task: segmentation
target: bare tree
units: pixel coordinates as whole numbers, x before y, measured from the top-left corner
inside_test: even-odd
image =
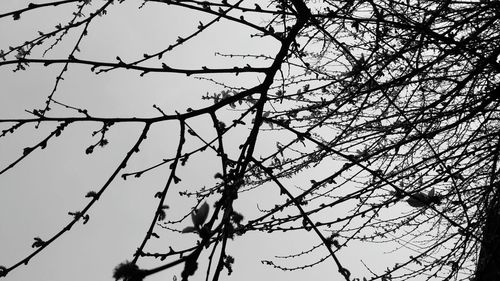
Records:
[[[322,241],[308,250],[285,257],[284,261],[264,260],[264,264],[285,270],[296,270],[331,261],[344,280],[500,280],[500,225],[498,161],[500,151],[499,108],[500,3],[496,1],[305,1],[299,0],[258,2],[236,1],[146,0],[137,2],[133,14],[152,6],[165,12],[172,9],[188,17],[188,26],[150,26],[145,33],[158,29],[169,33],[172,42],[144,50],[137,47],[124,55],[103,51],[107,57],[85,52],[86,41],[109,14],[123,12],[130,1],[64,0],[44,3],[32,3],[0,14],[1,21],[21,22],[31,15],[62,7],[62,15],[70,11],[71,18],[10,46],[0,52],[0,66],[17,72],[43,72],[50,68],[59,71],[42,107],[25,110],[32,116],[0,119],[4,128],[0,137],[15,136],[27,127],[36,131],[51,123],[52,130],[18,153],[18,157],[0,167],[0,175],[7,174],[36,151],[49,147],[70,128],[91,122],[101,125],[93,134],[98,140],[82,150],[88,155],[108,145],[108,134],[121,124],[138,124],[142,126],[135,141],[116,164],[113,172],[98,188],[87,192],[88,203],[83,209],[71,213],[72,221],[50,238],[36,237],[33,244],[34,251],[15,264],[1,267],[0,275],[5,276],[37,256],[80,221],[88,222],[90,210],[118,179],[137,178],[160,169],[169,170],[162,189],[153,195],[158,201],[151,211],[151,222],[132,259],[115,267],[115,279],[135,281],[181,264],[183,268],[181,275],[183,281],[196,273],[217,281],[222,271],[232,272],[233,257],[227,247],[228,241],[251,232],[309,231]],[[61,88],[73,69],[81,66],[100,76],[133,72],[143,79],[163,77],[210,84],[215,90],[198,96],[205,104],[167,111],[165,102],[151,101],[151,112],[134,112],[135,116],[95,114],[85,105],[65,102]],[[354,242],[398,245],[414,253],[383,271],[370,269],[372,276],[359,276],[338,256]],[[161,124],[175,127],[176,142],[166,156],[158,156],[156,164],[130,169],[155,127]],[[202,154],[217,158],[219,168],[206,187],[177,193],[172,186],[184,184],[180,173],[197,173],[196,158]],[[234,207],[239,198],[257,190],[279,191],[281,197],[270,209],[241,213]],[[168,252],[146,251],[150,242],[167,232],[181,236],[196,235],[197,243],[181,249],[173,245]],[[179,219],[173,219],[168,204],[178,196],[195,199]],[[169,63],[185,49],[197,46],[203,61],[187,62]],[[321,247],[327,254],[311,263],[293,266],[286,263],[296,257],[310,254]],[[161,259],[155,267],[143,268],[137,263],[147,259]],[[212,129],[195,125],[200,118],[211,123]],[[236,42],[237,33],[243,33],[248,43]],[[212,43],[220,40],[233,49],[227,49]],[[239,51],[249,46],[258,51]],[[260,53],[259,46],[265,46],[266,53]]]

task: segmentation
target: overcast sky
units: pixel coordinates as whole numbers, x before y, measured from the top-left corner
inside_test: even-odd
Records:
[[[72,219],[67,212],[81,210],[90,199],[84,197],[87,192],[101,187],[139,136],[142,124],[121,124],[113,126],[107,136],[110,144],[86,156],[85,149],[99,139],[91,133],[102,128],[102,123],[71,124],[59,138],[51,140],[46,149],[35,151],[15,167],[0,176],[0,264],[9,267],[32,252],[33,237],[47,239],[56,233]],[[90,220],[85,226],[80,223],[25,265],[8,274],[7,280],[17,281],[34,280],[111,280],[112,269],[119,263],[130,258],[142,240],[153,216],[157,200],[152,196],[162,188],[168,175],[168,167],[163,167],[146,174],[139,179],[116,179],[90,212]],[[160,106],[167,113],[210,105],[210,101],[202,101],[200,96],[221,90],[216,84],[183,75],[151,74],[140,77],[139,72],[119,70],[99,75],[91,73],[88,66],[70,65],[53,99],[73,106],[87,109],[92,116],[108,117],[117,116],[130,117],[159,116],[152,104]],[[127,3],[112,6],[106,16],[98,18],[92,23],[76,57],[113,62],[118,54],[124,61],[140,59],[143,53],[152,53],[165,48],[180,36],[186,36],[195,31],[199,21],[207,21],[199,14],[165,5],[151,3],[139,10],[140,1],[124,1]],[[278,278],[297,280],[336,280],[340,277],[333,262],[329,260],[311,269],[285,272],[262,265],[260,260],[306,251],[320,242],[314,234],[302,231],[293,233],[257,233],[236,239],[230,243],[228,253],[236,258],[232,280],[272,280]],[[191,68],[244,65],[242,60],[216,57],[213,52],[274,55],[279,45],[267,38],[251,39],[249,29],[222,21],[162,60],[171,66]],[[55,79],[63,66],[55,64],[47,67],[32,64],[27,71],[12,72],[13,66],[0,67],[0,119],[33,117],[25,110],[41,109],[54,86]],[[52,8],[22,14],[20,21],[13,21],[11,17],[0,19],[0,49],[6,50],[36,36],[37,31],[50,32],[58,22],[68,21],[75,5]],[[189,167],[180,170],[178,174],[182,181],[172,192],[166,203],[171,206],[166,219],[177,219],[188,211],[190,201],[179,199],[177,192],[212,185],[220,166],[214,154],[208,152],[190,160]],[[135,154],[125,170],[129,172],[148,167],[174,155],[179,125],[173,121],[154,125],[140,154]],[[22,155],[23,148],[35,145],[58,125],[54,123],[34,128],[35,124],[26,125],[12,134],[0,138],[0,170]],[[356,277],[370,276],[359,260],[378,268],[390,267],[395,259],[389,254],[381,256],[382,251],[390,249],[353,244],[338,255]],[[277,188],[270,186],[256,192],[243,195],[236,204],[236,211],[257,212],[257,203],[264,209],[272,207],[279,194]],[[195,242],[197,237],[191,234],[177,235],[159,231],[162,238],[145,249],[152,252],[168,251],[169,245],[178,250]],[[214,78],[233,86],[244,87],[255,85],[264,77],[253,75],[219,75]],[[47,58],[65,58],[77,38],[78,31],[72,33],[46,54]],[[286,260],[282,263],[289,266],[313,263],[327,254],[322,248],[316,253],[294,260]],[[206,116],[188,122],[206,136],[214,136],[210,119]],[[25,6],[30,1],[2,0],[0,14]],[[146,280],[171,280],[175,274],[179,279],[182,266],[153,276]],[[79,116],[76,112],[54,105],[50,116]],[[241,130],[231,136],[233,153],[245,137],[246,131]],[[258,145],[264,152],[267,145],[274,145],[273,136],[269,135]],[[328,174],[331,167],[320,166],[314,173]],[[204,280],[205,266],[191,280]],[[33,51],[33,57],[40,57],[48,44]],[[141,260],[139,264],[147,268],[153,264]],[[195,147],[200,144],[193,140],[186,145]],[[226,120],[238,114],[228,111]],[[0,124],[1,130],[12,124]],[[255,64],[267,67],[266,61]],[[304,184],[311,178],[302,178]],[[188,220],[178,228],[188,225]],[[227,280],[224,273],[221,280]]]

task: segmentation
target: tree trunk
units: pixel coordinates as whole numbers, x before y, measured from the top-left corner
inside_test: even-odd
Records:
[[[500,211],[498,201],[489,209],[484,227],[480,253],[476,269],[475,277],[474,281],[491,281],[500,280]]]

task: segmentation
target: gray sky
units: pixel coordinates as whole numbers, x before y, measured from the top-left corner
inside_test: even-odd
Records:
[[[90,200],[84,194],[101,187],[139,136],[142,126],[137,124],[115,125],[108,133],[109,145],[87,156],[84,150],[99,139],[91,133],[101,128],[102,124],[94,123],[71,124],[60,137],[50,141],[46,149],[36,151],[14,168],[0,176],[0,264],[8,267],[33,251],[31,247],[34,237],[49,238],[70,221],[69,211],[78,211]],[[112,269],[120,262],[129,259],[142,240],[152,218],[157,200],[152,197],[164,184],[168,175],[168,167],[163,167],[146,174],[139,179],[116,179],[103,196],[91,210],[88,224],[77,223],[75,227],[24,266],[10,272],[6,280],[111,280]],[[87,109],[92,116],[158,116],[152,105],[156,104],[168,113],[210,105],[210,101],[201,101],[202,95],[220,90],[218,85],[183,75],[151,74],[139,78],[139,72],[119,70],[99,75],[91,73],[88,66],[71,65],[54,97],[56,101]],[[207,20],[191,12],[153,3],[138,11],[139,0],[112,6],[107,15],[92,23],[76,58],[112,61],[118,55],[125,61],[141,58],[143,53],[153,53],[175,42],[177,36],[186,36],[195,30],[198,22]],[[273,280],[279,278],[297,280],[330,280],[340,278],[332,261],[325,262],[311,269],[285,272],[261,265],[260,260],[306,251],[319,241],[313,234],[302,231],[297,233],[253,234],[231,241],[228,253],[236,258],[232,280]],[[251,39],[248,29],[221,22],[178,50],[162,58],[169,66],[191,68],[244,65],[241,60],[215,57],[213,52],[274,55],[279,45],[267,38]],[[12,67],[1,67],[0,119],[30,117],[26,110],[42,108],[62,66],[55,64],[50,66],[33,65],[26,71],[12,73]],[[0,18],[0,48],[5,50],[35,36],[38,30],[48,32],[59,22],[70,18],[72,8],[50,8],[23,14],[20,21],[13,21],[9,18]],[[188,211],[189,203],[178,198],[177,192],[211,185],[220,166],[212,152],[190,159],[189,167],[179,171],[182,182],[173,188],[166,203],[171,206],[166,219],[176,219]],[[177,139],[178,123],[171,122],[155,125],[140,153],[134,155],[125,171],[130,172],[147,167],[174,155]],[[32,146],[54,129],[56,124],[42,124],[37,131],[33,125],[26,125],[16,132],[0,139],[0,164],[2,168],[20,156],[24,147]],[[353,244],[338,255],[355,277],[369,276],[359,259],[379,268],[391,266],[399,254],[381,256],[379,253],[393,249]],[[258,191],[244,194],[235,206],[243,212],[256,212],[257,202],[261,208],[271,208],[280,195],[276,187],[270,185]],[[145,249],[153,252],[190,245],[197,240],[194,234],[175,235],[158,230],[162,238]],[[263,78],[256,75],[217,75],[218,80],[239,87],[255,85]],[[70,33],[64,41],[46,54],[48,58],[66,57],[78,33]],[[188,122],[207,137],[214,135],[208,115]],[[285,260],[284,265],[311,264],[327,253],[321,248],[317,253],[295,260]],[[2,0],[0,14],[27,5],[28,1]],[[148,278],[147,280],[164,280],[180,274],[182,266]],[[244,130],[230,136],[233,153],[245,137]],[[264,151],[268,145],[274,146],[275,135],[267,134],[259,144]],[[55,106],[52,116],[77,115],[74,111]],[[328,167],[321,167],[309,176],[328,174]],[[192,280],[202,280],[205,267],[201,266]],[[303,178],[293,184],[306,184],[311,178]],[[228,122],[239,113],[227,112]],[[186,146],[196,147],[200,143],[192,140]],[[32,53],[39,57],[45,46]],[[138,264],[148,267],[153,264],[142,261]],[[189,225],[188,219],[179,228]]]

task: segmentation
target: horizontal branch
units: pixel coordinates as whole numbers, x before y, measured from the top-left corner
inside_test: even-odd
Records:
[[[188,75],[199,74],[231,73],[239,74],[240,73],[264,73],[269,69],[262,67],[253,67],[249,66],[228,68],[215,68],[213,69],[205,67],[201,67],[200,69],[186,69],[172,68],[163,63],[161,67],[156,68],[154,67],[147,67],[128,64],[120,60],[117,62],[102,62],[78,59],[71,57],[67,59],[28,59],[8,60],[0,62],[0,66],[6,65],[26,63],[27,64],[33,63],[42,64],[46,66],[53,64],[75,64],[92,65],[92,71],[99,67],[108,67],[137,70],[142,72],[141,76],[147,73],[153,72],[174,73],[179,73]]]
[[[186,113],[178,113],[169,115],[165,114],[159,117],[128,117],[120,118],[98,117],[93,117],[89,116],[83,117],[48,117],[34,114],[40,118],[0,119],[0,123],[22,123],[47,122],[95,122],[118,123],[129,122],[148,123],[150,124],[163,121],[172,120],[187,120],[187,119],[205,114],[210,114],[225,106],[243,99],[253,94],[262,92],[263,87],[262,85],[258,85],[231,96],[227,97],[217,103],[210,106],[199,109],[193,109],[189,108]]]

